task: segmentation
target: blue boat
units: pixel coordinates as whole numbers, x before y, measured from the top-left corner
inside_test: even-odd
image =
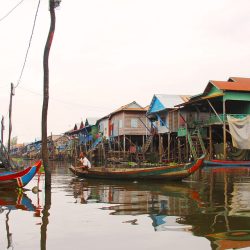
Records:
[[[39,160],[29,167],[26,168],[26,169],[19,171],[9,171],[3,170],[5,171],[0,172],[0,189],[5,189],[22,188],[27,185],[38,172],[41,166],[41,160]]]

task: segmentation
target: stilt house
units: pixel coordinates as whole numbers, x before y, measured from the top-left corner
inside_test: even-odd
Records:
[[[189,101],[177,106],[181,108],[181,112],[186,111],[185,124],[178,132],[179,136],[183,138],[183,141],[188,141],[190,146],[189,151],[186,152],[186,157],[190,154],[196,157],[201,153],[207,153],[210,159],[234,159],[243,160],[249,158],[250,140],[250,134],[247,128],[250,124],[250,78],[231,77],[226,81],[209,81],[203,93],[192,97]],[[238,125],[238,131],[234,132],[234,136],[232,136],[232,129],[229,125],[233,123],[242,123],[241,129]],[[241,138],[242,145],[237,148],[232,144]],[[237,134],[244,133],[244,136],[240,138]]]
[[[159,153],[159,161],[177,161],[177,149],[178,145],[176,140],[178,128],[183,126],[184,122],[182,118],[179,114],[180,110],[174,106],[189,100],[189,96],[179,95],[155,94],[153,97],[146,115],[150,119],[152,128],[152,138],[153,150]]]

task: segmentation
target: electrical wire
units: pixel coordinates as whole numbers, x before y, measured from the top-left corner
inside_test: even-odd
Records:
[[[20,83],[24,70],[26,63],[30,47],[34,31],[37,17],[38,12],[40,4],[40,0],[38,2],[38,3],[35,15],[35,18],[34,18],[32,30],[29,42],[28,47],[26,51],[26,53],[24,61],[20,75],[16,85],[14,88],[17,88]]]
[[[18,4],[13,7],[9,12],[2,17],[0,19],[0,23],[2,21],[10,15],[20,4],[24,2],[24,0],[21,0]]]
[[[56,98],[50,96],[49,100],[50,99],[52,101],[62,103],[66,105],[76,106],[80,107],[84,107],[83,106],[89,109],[103,111],[105,111],[111,107],[102,107],[85,105],[78,103],[74,102],[70,102],[66,101]],[[20,89],[28,92],[35,95],[40,96],[42,97],[43,95],[42,94],[29,89],[23,87],[19,87]]]

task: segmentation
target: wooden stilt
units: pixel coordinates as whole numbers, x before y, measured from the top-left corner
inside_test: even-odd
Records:
[[[123,144],[124,158],[125,158],[126,144],[126,138],[124,134],[123,137]]]
[[[181,148],[180,143],[180,138],[177,139],[178,143],[178,161],[180,164],[181,160],[181,150],[180,146]]]
[[[189,150],[188,135],[188,129],[187,124],[185,124],[186,132],[186,140],[185,144],[186,148],[185,157],[186,158],[185,161],[188,162],[189,158]]]
[[[160,133],[159,135],[159,161],[162,162],[162,158],[163,152],[162,148],[163,144],[162,146],[163,142],[162,144],[162,137]]]
[[[212,125],[210,125],[209,128],[209,159],[213,159],[213,145],[212,130]]]
[[[168,162],[170,162],[170,131],[168,134]]]
[[[227,154],[226,149],[227,145],[226,138],[226,110],[225,101],[223,98],[223,149],[224,159],[227,159]]]

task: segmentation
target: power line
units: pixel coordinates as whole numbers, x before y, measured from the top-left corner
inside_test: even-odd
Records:
[[[6,18],[20,5],[24,0],[21,0],[18,4],[13,7],[10,11],[1,18],[0,17],[0,22],[4,20]]]
[[[25,59],[24,61],[20,75],[16,85],[15,88],[17,88],[20,83],[23,73],[26,63],[28,55],[28,54],[30,47],[33,35],[36,22],[38,12],[40,4],[40,0],[38,2],[38,3],[35,15],[35,18],[34,18],[32,30],[29,42],[28,47],[26,51]]]
[[[65,101],[60,99],[55,98],[50,96],[50,100],[56,102],[62,103],[66,105],[76,106],[89,108],[95,110],[100,110],[104,111],[110,108],[111,107],[103,107],[86,105],[74,102]],[[43,95],[42,94],[26,88],[22,87],[19,88],[21,89],[35,95],[40,96],[42,97]]]

